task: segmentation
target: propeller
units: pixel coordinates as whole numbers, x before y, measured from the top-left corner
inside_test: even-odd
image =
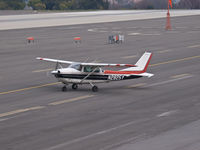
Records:
[[[55,70],[57,70],[59,66],[59,62],[57,61],[56,65]]]
[[[61,64],[57,61],[56,65],[55,70],[63,68]]]
[[[52,73],[50,72],[54,71],[58,71],[56,70],[63,68],[61,64],[57,61],[56,63],[55,70],[52,69],[52,70],[46,72],[46,76],[48,77],[52,77]]]

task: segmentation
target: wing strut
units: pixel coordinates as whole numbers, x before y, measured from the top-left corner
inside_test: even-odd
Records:
[[[81,83],[86,79],[92,74],[96,71],[97,68],[100,68],[98,67],[96,67],[96,68],[85,77],[79,82]]]

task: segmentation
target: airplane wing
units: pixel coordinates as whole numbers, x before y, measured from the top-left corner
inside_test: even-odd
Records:
[[[58,63],[68,64],[77,63],[79,62],[68,61],[60,60],[47,58],[38,57],[35,59],[46,61]]]
[[[128,64],[114,64],[100,63],[84,63],[69,61],[60,60],[47,58],[38,57],[35,59],[46,61],[52,62],[59,63],[67,64],[78,63],[83,66],[87,66],[102,67],[136,67],[136,65]]]
[[[135,65],[129,64],[113,64],[99,63],[81,63],[82,66],[88,66],[101,67],[137,67]]]

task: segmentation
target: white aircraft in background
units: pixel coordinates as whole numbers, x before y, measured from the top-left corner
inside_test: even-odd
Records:
[[[93,84],[98,83],[107,83],[111,81],[118,81],[123,80],[134,79],[144,77],[151,77],[154,75],[150,73],[146,73],[147,68],[150,62],[151,56],[152,58],[152,53],[146,52],[145,52],[135,65],[127,64],[116,64],[96,63],[85,63],[78,62],[68,61],[38,57],[35,59],[42,60],[56,63],[56,67],[54,71],[51,72],[58,80],[64,84],[63,88],[62,86],[62,91],[66,91],[67,89],[66,85],[67,86],[68,84],[72,84],[72,89],[76,90],[78,87],[78,85],[85,84],[89,84],[92,86],[92,90],[93,92],[97,92],[98,91],[98,87]],[[102,67],[128,67],[126,68],[118,71],[106,70],[102,70]],[[66,68],[62,68],[61,64],[71,64]]]

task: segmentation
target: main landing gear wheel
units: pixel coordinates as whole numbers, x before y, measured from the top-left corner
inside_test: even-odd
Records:
[[[93,92],[97,92],[98,91],[98,87],[97,86],[93,86],[92,89]]]
[[[78,89],[78,85],[74,83],[73,85],[72,83],[72,89],[74,90]]]
[[[67,91],[67,87],[65,86],[63,86],[62,89],[63,92]]]

